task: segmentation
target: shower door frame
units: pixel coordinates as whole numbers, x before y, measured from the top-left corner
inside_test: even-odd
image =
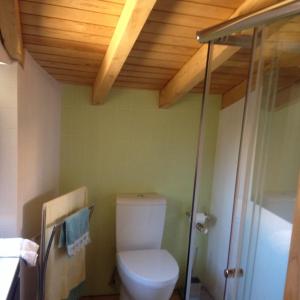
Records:
[[[199,135],[198,140],[196,161],[194,177],[193,193],[192,204],[192,208],[190,224],[189,239],[188,252],[186,274],[185,282],[184,299],[189,299],[190,295],[193,261],[192,256],[192,252],[194,247],[197,228],[196,227],[196,216],[198,208],[199,196],[199,182],[202,175],[201,168],[201,158],[203,151],[205,131],[204,116],[205,109],[206,105],[206,101],[208,94],[210,86],[210,72],[212,52],[213,46],[213,42],[209,42],[207,46],[207,55],[205,75],[205,79],[204,90],[201,101],[200,115],[199,130]]]
[[[211,81],[212,58],[214,49],[214,41],[208,42],[206,67],[204,83],[204,92],[202,98],[202,102],[200,114],[200,125],[198,141],[198,150],[197,154],[194,181],[192,209],[190,231],[189,248],[188,259],[185,288],[185,299],[189,299],[190,295],[191,280],[192,266],[193,264],[191,252],[194,246],[197,230],[195,221],[199,202],[199,183],[203,175],[201,159],[203,154],[203,146],[205,142],[205,137],[204,133],[205,129],[204,114],[208,99]],[[231,215],[231,225],[229,239],[229,245],[227,255],[227,262],[224,266],[224,271],[229,268],[230,255],[232,248],[232,241],[234,228],[235,224],[234,219],[236,215],[237,192],[239,184],[238,180],[239,180],[241,152],[243,145],[243,136],[245,121],[245,117],[247,113],[247,101],[248,87],[247,89],[242,116],[242,124],[240,140],[238,148],[237,163],[237,167],[234,190],[234,197]],[[252,53],[254,48],[257,35],[257,31],[254,31],[252,36],[251,47]],[[224,287],[223,295],[224,300],[227,290],[227,283],[228,279],[224,274]],[[251,65],[253,58],[249,62],[249,75],[251,72]],[[247,78],[247,86],[249,81]]]

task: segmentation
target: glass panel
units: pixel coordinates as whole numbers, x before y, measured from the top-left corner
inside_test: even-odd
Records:
[[[253,69],[252,76],[252,83],[248,100],[250,104],[256,103],[259,111],[248,119],[248,124],[256,134],[253,145],[254,149],[250,164],[244,172],[253,174],[246,183],[250,193],[244,192],[244,198],[249,194],[245,215],[245,221],[241,257],[241,265],[244,270],[244,276],[238,286],[237,299],[250,300],[265,299],[279,300],[283,299],[292,225],[293,210],[295,203],[297,183],[300,167],[300,87],[299,83],[300,75],[300,17],[294,17],[266,26],[262,32],[262,42],[255,50],[259,59],[259,67]],[[251,124],[255,124],[254,128]]]
[[[235,275],[229,280],[227,280],[227,286],[225,295],[225,299],[240,299],[237,294],[237,290],[240,283],[245,275],[245,270],[244,265],[240,263],[241,252],[240,245],[240,240],[248,240],[244,237],[245,219],[245,207],[247,196],[249,193],[249,188],[246,182],[249,182],[252,168],[251,155],[253,152],[253,145],[255,145],[255,139],[256,125],[255,118],[258,113],[260,95],[259,82],[259,76],[257,76],[261,67],[261,53],[262,33],[260,29],[256,29],[254,33],[252,54],[249,78],[248,80],[247,93],[244,114],[244,118],[242,126],[240,154],[237,175],[235,194],[235,203],[232,227],[231,247],[230,249],[228,267],[237,271]]]
[[[235,184],[236,180],[245,101],[244,98],[246,91],[249,68],[252,50],[252,40],[253,30],[225,38],[224,41],[234,41],[235,46],[215,44],[211,46],[206,80],[197,87],[201,89],[206,87],[203,99],[203,112],[201,126],[200,147],[195,195],[195,204],[189,261],[190,267],[188,271],[186,294],[186,299],[223,299],[226,285],[226,279],[223,272],[227,268],[232,232],[232,224],[234,205]]]

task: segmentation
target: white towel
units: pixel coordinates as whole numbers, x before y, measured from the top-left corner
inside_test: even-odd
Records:
[[[27,239],[17,238],[3,238],[5,239],[0,239],[0,257],[20,257],[26,261],[30,266],[35,266],[36,264],[37,259],[38,255],[37,252],[39,248],[39,245],[32,241]]]

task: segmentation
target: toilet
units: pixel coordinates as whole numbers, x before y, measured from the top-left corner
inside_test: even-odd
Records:
[[[161,244],[163,233],[166,209],[166,199],[157,194],[126,194],[122,195],[118,195],[116,201],[116,235],[117,257],[117,266],[121,281],[120,300],[166,300],[170,299],[179,275],[179,268],[176,261],[169,252],[161,248]]]

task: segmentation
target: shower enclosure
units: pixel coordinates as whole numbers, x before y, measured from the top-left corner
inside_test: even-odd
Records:
[[[198,40],[207,46],[207,63],[202,103],[197,163],[194,188],[193,206],[191,215],[190,242],[185,290],[185,299],[227,299],[231,300],[296,299],[286,279],[288,272],[294,276],[293,261],[288,257],[293,244],[292,230],[298,220],[294,215],[297,196],[297,189],[300,167],[300,1],[286,1],[281,4],[245,17],[231,21],[198,34]],[[213,106],[219,108],[219,114],[213,118],[210,111]]]

